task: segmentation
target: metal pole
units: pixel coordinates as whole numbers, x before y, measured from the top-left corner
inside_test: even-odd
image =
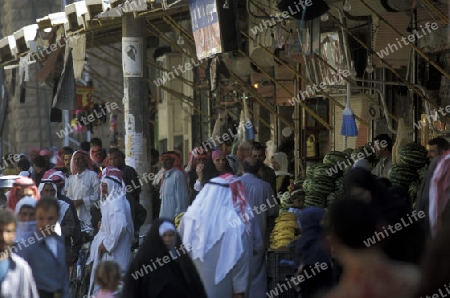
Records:
[[[411,71],[411,82],[414,86],[417,82],[417,66],[418,56],[416,52],[412,52]],[[413,123],[417,123],[418,118],[417,116],[419,108],[419,103],[417,94],[409,90],[410,94],[413,93],[413,112],[414,110],[413,117]],[[415,8],[413,9],[412,20],[412,32],[413,32],[418,29],[417,28],[417,9]],[[413,142],[417,141],[418,133],[417,127],[413,134]],[[414,44],[417,46],[418,45],[418,41],[416,39]]]
[[[68,127],[70,119],[69,120],[70,115],[70,111],[68,110],[64,110],[62,111],[63,115],[63,127]],[[69,146],[69,134],[66,134],[65,133],[63,142],[64,146]]]
[[[125,153],[127,165],[132,166],[135,168],[142,182],[141,188],[140,201],[147,211],[147,219],[146,223],[150,223],[152,211],[152,199],[150,191],[149,182],[146,174],[150,168],[147,158],[151,153],[147,142],[151,142],[148,109],[148,90],[146,60],[146,39],[145,28],[147,27],[144,19],[135,19],[133,15],[124,15],[122,19],[122,61],[124,80],[124,95],[123,99],[124,111],[125,135]]]

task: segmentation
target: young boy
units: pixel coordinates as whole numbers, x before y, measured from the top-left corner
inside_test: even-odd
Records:
[[[298,189],[293,191],[292,191],[290,195],[290,200],[292,203],[292,207],[289,208],[288,212],[292,212],[296,214],[297,216],[297,222],[300,229],[302,228],[301,226],[301,222],[300,220],[302,212],[304,208],[305,193],[302,189]]]
[[[64,239],[61,235],[61,231],[60,227],[57,223],[59,216],[59,205],[56,199],[51,197],[43,197],[36,203],[36,219],[37,227],[33,243],[30,240],[28,245],[19,250],[18,254],[22,256],[29,264],[33,272],[40,298],[55,298],[53,297],[65,298],[69,298],[69,282],[68,269],[65,262],[65,254]]]
[[[0,297],[7,298],[15,298],[19,297],[24,298],[39,298],[34,279],[30,267],[22,258],[11,252],[12,251],[11,247],[16,236],[16,220],[14,215],[9,209],[0,209]]]

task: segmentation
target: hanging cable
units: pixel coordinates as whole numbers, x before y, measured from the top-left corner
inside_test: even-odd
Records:
[[[426,55],[416,46],[412,43],[407,44],[413,48],[416,53],[417,53],[422,57],[429,63],[432,65],[448,79],[450,79],[450,74],[449,74],[436,63],[433,61]],[[402,37],[402,35],[400,31],[393,26],[384,18],[364,1],[365,0],[361,0],[361,3],[371,11],[381,20],[389,27],[401,37]]]
[[[332,16],[335,20],[338,25],[343,27],[351,37],[367,50],[367,51],[371,53],[380,59],[380,60],[386,67],[387,68],[399,78],[401,82],[405,83],[407,86],[419,95],[421,94],[421,93],[418,88],[412,85],[401,76],[386,60],[381,57],[372,49],[371,49],[365,45],[366,44],[353,34],[342,24],[336,18]],[[428,97],[425,97],[430,103],[434,107],[438,109],[439,109],[439,107],[433,103],[432,103]]]

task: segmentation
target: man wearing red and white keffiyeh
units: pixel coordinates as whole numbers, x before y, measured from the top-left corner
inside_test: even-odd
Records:
[[[183,243],[192,248],[190,255],[203,282],[208,297],[222,298],[238,295],[245,295],[249,288],[250,268],[251,255],[254,251],[255,244],[253,237],[254,233],[253,228],[257,227],[256,221],[251,218],[252,211],[247,201],[245,190],[240,179],[230,174],[225,174],[208,181],[199,193],[194,201],[183,216],[180,223],[179,230]]]
[[[450,151],[447,151],[442,157],[437,166],[434,172],[430,187],[429,196],[430,200],[429,205],[429,217],[431,233],[433,237],[441,227],[444,215],[449,212],[444,212],[445,210],[450,208],[448,202],[450,198]]]

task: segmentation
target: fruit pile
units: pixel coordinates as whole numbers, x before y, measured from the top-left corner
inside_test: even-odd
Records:
[[[291,241],[295,239],[298,234],[299,236],[300,230],[297,223],[297,217],[294,213],[290,212],[284,212],[279,215],[275,221],[275,226],[270,237],[270,249],[276,249],[285,248]]]
[[[398,163],[392,167],[388,174],[388,176],[393,185],[397,185],[405,187],[408,191],[410,196],[411,202],[414,202],[416,197],[420,182],[424,178],[426,171],[426,165],[428,162],[427,151],[425,147],[415,143],[408,143],[398,150],[399,152],[397,157]]]
[[[335,192],[339,190],[342,180],[343,173],[351,167],[351,161],[350,157],[354,149],[347,148],[344,152],[332,151],[325,155],[322,163],[307,165],[306,174],[307,179],[304,180],[303,187],[306,193],[305,200],[305,207],[317,206],[318,207],[325,208],[330,207],[336,197]]]
[[[290,200],[290,194],[287,190],[286,192],[284,192],[280,198],[280,203],[279,212],[280,216],[281,214],[287,212],[292,205],[291,201]]]
[[[181,219],[183,216],[185,212],[183,212],[179,213],[175,218],[174,221],[176,228],[178,228],[180,223]]]

